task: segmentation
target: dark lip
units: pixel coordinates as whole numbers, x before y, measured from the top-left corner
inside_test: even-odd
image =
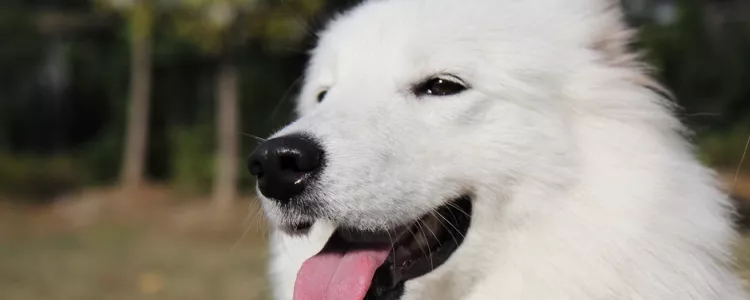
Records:
[[[397,299],[394,295],[400,294],[406,281],[428,274],[445,263],[463,242],[470,226],[472,210],[472,204],[470,196],[462,196],[441,206],[411,223],[380,231],[366,231],[348,228],[340,228],[336,230],[320,253],[345,252],[358,249],[376,249],[391,248],[390,253],[384,264],[377,269],[365,300]]]
[[[314,224],[314,221],[303,221],[299,222],[295,222],[285,226],[281,226],[282,231],[289,235],[294,236],[302,236],[307,234],[311,229]]]

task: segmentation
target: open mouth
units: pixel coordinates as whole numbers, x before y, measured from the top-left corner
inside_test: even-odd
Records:
[[[428,274],[447,261],[463,241],[471,222],[472,205],[469,197],[462,197],[444,205],[409,224],[402,225],[391,229],[375,232],[340,228],[335,232],[321,251],[304,263],[298,274],[295,285],[294,300],[372,300],[399,299],[403,291],[405,281]]]

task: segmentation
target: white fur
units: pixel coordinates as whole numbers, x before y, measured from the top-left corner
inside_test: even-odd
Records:
[[[368,2],[334,20],[322,34],[311,61],[299,102],[300,118],[274,136],[305,131],[319,139],[327,152],[327,165],[316,188],[316,201],[322,201],[328,217],[317,222],[309,237],[291,237],[279,232],[273,233],[271,275],[275,299],[291,299],[295,277],[302,262],[320,250],[336,223],[365,228],[383,227],[412,220],[464,192],[473,195],[474,215],[465,242],[444,265],[424,276],[407,282],[404,299],[488,299],[541,300],[545,299],[748,300],[738,279],[730,272],[733,232],[727,198],[718,190],[713,173],[698,163],[683,135],[684,130],[633,55],[626,50],[631,33],[623,27],[618,6],[604,0],[383,0]],[[446,97],[417,97],[409,91],[412,85],[439,72],[460,76],[471,88],[462,94]],[[273,223],[296,217],[264,199],[264,207]],[[323,103],[316,102],[318,92],[329,89]]]

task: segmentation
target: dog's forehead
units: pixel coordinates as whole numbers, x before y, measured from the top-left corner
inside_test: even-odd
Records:
[[[434,18],[430,16],[439,8],[423,9],[417,1],[382,1],[360,7],[338,18],[321,34],[318,46],[313,53],[311,64],[313,71],[317,68],[324,68],[341,76],[366,70],[378,70],[380,74],[389,73],[406,75],[409,70],[413,71],[441,61],[463,59],[467,58],[447,55],[454,48],[466,43],[469,32],[464,28],[464,32],[458,32],[456,28],[466,27],[455,21],[445,18]]]
[[[460,66],[467,68],[488,60],[483,56],[501,53],[512,55],[517,52],[523,52],[532,61],[530,49],[539,49],[551,45],[561,48],[568,46],[577,47],[586,42],[579,39],[589,31],[583,16],[595,15],[598,8],[590,4],[584,9],[577,8],[578,4],[593,0],[552,1],[468,0],[463,1],[449,0],[383,0],[367,2],[335,19],[320,35],[318,46],[313,52],[308,76],[314,77],[327,72],[343,77],[376,70],[394,80],[401,80],[392,76],[411,76],[415,73],[438,71],[432,69],[449,68]]]

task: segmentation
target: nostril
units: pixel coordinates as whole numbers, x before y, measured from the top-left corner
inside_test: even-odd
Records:
[[[283,155],[279,157],[279,166],[281,170],[297,172],[304,172],[299,167],[298,163],[297,156],[292,154],[286,154],[288,155]]]
[[[322,153],[319,151],[304,149],[307,151],[286,151],[280,154],[278,159],[279,168],[284,171],[291,171],[297,173],[305,173],[313,171],[319,167],[321,158],[320,157]]]

